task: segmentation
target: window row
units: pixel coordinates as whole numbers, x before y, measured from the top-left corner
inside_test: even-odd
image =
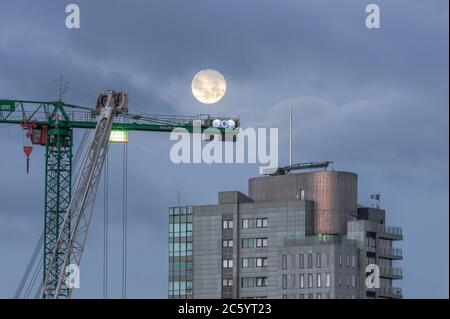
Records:
[[[185,261],[181,262],[170,262],[169,265],[169,271],[171,275],[182,275],[186,274],[187,271],[192,271],[192,261]]]
[[[253,257],[251,258],[242,258],[242,268],[246,268],[263,267],[267,267],[267,257]]]
[[[267,247],[267,238],[246,238],[242,239],[242,248],[254,248]]]
[[[268,227],[268,219],[266,218],[252,218],[250,219],[242,219],[242,227],[243,229],[254,228],[264,228]]]
[[[326,294],[319,293],[315,294],[311,293],[307,294],[300,294],[298,295],[298,299],[306,299],[304,298],[310,299],[314,299],[314,295],[315,295],[315,299],[330,299],[330,293],[324,293]],[[289,295],[286,294],[282,295],[283,300],[284,299],[297,299],[297,295],[295,294]]]
[[[193,216],[191,215],[178,215],[176,216],[169,216],[169,223],[181,223],[192,222]]]
[[[191,256],[192,254],[192,244],[191,242],[187,242],[185,243],[169,243],[169,256]]]
[[[226,248],[229,247],[233,247],[233,241],[232,239],[230,240],[223,240],[222,243],[222,247]]]
[[[172,237],[179,237],[192,236],[192,223],[172,223],[174,224],[169,224],[169,236]]]
[[[193,208],[191,207],[174,207],[169,209],[169,215],[192,215],[193,211]]]
[[[356,255],[352,255],[348,254],[345,257],[345,263],[347,267],[357,268],[356,267]],[[343,261],[344,257],[343,254],[340,253],[338,257],[339,266],[341,266],[343,265]]]
[[[188,295],[192,294],[192,281],[170,281],[169,284],[169,295],[173,296],[184,295]]]
[[[303,254],[295,255],[282,255],[281,265],[283,269],[293,269],[297,268],[297,261],[299,269],[310,268],[310,269],[314,268],[319,268],[323,267],[323,258],[324,260],[324,264],[327,268],[329,265],[329,253],[319,253],[312,254],[314,253]],[[306,258],[306,264],[304,263]]]
[[[350,287],[355,288],[357,284],[357,280],[356,275],[352,275],[348,274],[347,275],[343,274],[338,274],[338,285],[341,286],[345,285],[346,287]]]
[[[319,293],[315,294],[311,293],[307,294],[299,294],[298,297],[300,299],[306,299],[304,298],[310,299],[314,299],[314,295],[316,299],[330,299],[330,293],[324,293],[326,294]],[[336,295],[336,299],[356,299],[356,295],[345,294],[341,294],[339,293]],[[283,300],[284,299],[297,299],[297,295],[295,294],[289,295],[286,294],[282,295]]]
[[[232,229],[233,227],[233,220],[223,220],[222,223],[222,228],[225,229]]]
[[[296,255],[282,255],[281,260],[281,269],[293,269],[297,268],[297,262],[299,269],[309,268],[310,269],[315,268],[330,267],[330,257],[329,253],[321,253],[320,252],[316,253],[300,254],[298,256]],[[347,267],[357,268],[357,256],[348,254],[344,256],[342,254],[338,254],[338,260],[339,266],[343,266],[344,261]]]
[[[233,259],[223,259],[223,263],[222,267],[225,268],[232,268],[233,266]]]
[[[330,273],[323,274],[321,273],[314,274],[310,273],[311,274],[300,274],[298,277],[298,284],[297,281],[297,274],[286,275],[282,275],[282,289],[294,289],[298,288],[302,289],[307,288],[315,288],[330,287],[331,283],[331,278]]]
[[[222,286],[225,287],[232,287],[233,285],[233,279],[226,279],[226,278],[222,280]]]
[[[267,277],[243,277],[241,280],[241,286],[242,288],[261,287],[267,287]]]

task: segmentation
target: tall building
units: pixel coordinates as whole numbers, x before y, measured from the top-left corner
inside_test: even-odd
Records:
[[[402,250],[393,247],[393,241],[402,240],[402,229],[385,225],[385,211],[377,208],[362,207],[357,204],[357,175],[349,172],[325,171],[257,177],[249,179],[249,196],[236,191],[220,192],[217,205],[207,205],[170,208],[169,225],[169,298],[287,298],[304,299],[339,298],[402,298],[402,290],[394,285],[395,280],[402,279],[401,269],[395,267],[395,261],[402,259]],[[380,270],[380,288],[367,289],[365,282],[367,264],[377,264]]]

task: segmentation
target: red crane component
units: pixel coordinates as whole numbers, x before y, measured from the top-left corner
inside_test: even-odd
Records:
[[[32,146],[24,146],[23,148],[25,155],[26,153],[27,159],[27,175],[29,172],[29,157],[32,152],[33,148]]]
[[[36,127],[36,122],[28,123],[24,120],[24,122],[22,124],[23,127],[26,132],[26,139],[27,141],[31,141],[34,145],[33,140],[33,131]],[[29,157],[32,152],[33,148],[33,146],[31,145],[24,145],[23,148],[23,150],[27,158],[27,175],[29,172]]]

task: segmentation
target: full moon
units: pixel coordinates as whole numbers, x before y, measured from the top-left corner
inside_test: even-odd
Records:
[[[225,93],[227,88],[225,78],[221,73],[216,70],[210,69],[205,69],[198,72],[194,77],[192,81],[192,92],[195,98],[202,103],[208,104],[212,104],[216,103],[221,100]]]

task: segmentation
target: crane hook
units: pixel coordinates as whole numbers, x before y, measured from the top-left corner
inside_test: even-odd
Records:
[[[32,146],[24,146],[23,148],[25,155],[26,153],[27,161],[27,175],[29,172],[29,157],[32,152],[33,148]]]

